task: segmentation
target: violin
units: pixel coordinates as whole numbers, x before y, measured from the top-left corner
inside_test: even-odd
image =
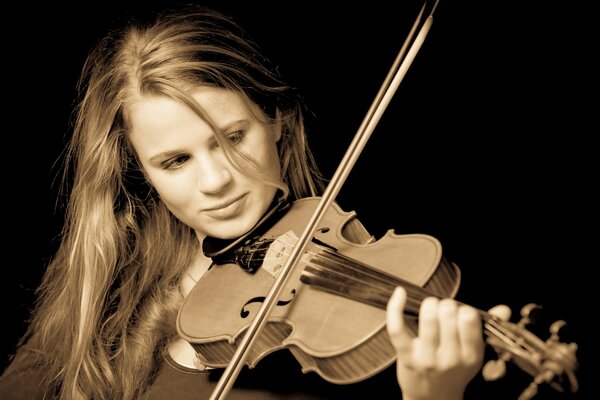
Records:
[[[271,352],[284,349],[289,350],[305,372],[314,371],[324,379],[335,384],[346,384],[358,382],[377,374],[395,361],[396,353],[387,335],[385,306],[395,287],[401,285],[407,289],[408,300],[405,312],[408,326],[416,333],[418,309],[426,296],[455,297],[460,284],[460,268],[444,257],[441,244],[436,238],[423,234],[397,235],[391,230],[378,240],[374,240],[361,225],[354,212],[345,212],[334,202],[321,221],[305,253],[287,281],[266,325],[246,358],[246,365],[253,367]],[[177,329],[182,338],[192,344],[201,362],[208,367],[221,368],[228,365],[244,333],[248,328],[305,224],[319,202],[319,198],[305,198],[286,205],[278,204],[257,228],[235,243],[213,254],[214,263],[188,295],[179,313]],[[536,305],[527,305],[520,322],[514,323],[502,320],[484,311],[478,310],[483,322],[487,341],[499,354],[498,360],[490,360],[483,368],[484,379],[495,380],[504,375],[506,361],[511,361],[535,378],[519,399],[529,399],[535,395],[538,385],[544,382],[561,391],[568,387],[572,391],[577,391],[575,343],[561,343],[558,334],[565,321],[557,321],[550,329],[552,335],[544,341],[527,330],[528,315]],[[208,254],[220,245],[209,240],[204,249]]]
[[[179,313],[177,327],[180,336],[193,345],[203,365],[216,368],[226,367],[210,400],[224,399],[244,364],[253,367],[268,354],[281,349],[290,350],[305,372],[313,371],[326,380],[338,384],[358,382],[373,376],[393,363],[397,356],[385,329],[387,303],[396,285],[407,289],[407,325],[416,332],[418,310],[422,300],[427,296],[454,297],[460,285],[460,269],[443,257],[441,244],[433,237],[423,234],[397,235],[390,231],[378,241],[370,237],[352,212],[344,212],[334,201],[349,173],[420,48],[432,24],[436,1],[428,11],[425,3],[375,99],[321,198],[300,199],[290,204],[278,201],[249,233],[231,242],[205,238],[203,252],[213,259],[213,264],[188,295]],[[565,321],[556,321],[550,328],[551,336],[544,341],[526,329],[530,312],[537,306],[528,304],[522,311],[523,318],[517,323],[510,323],[479,309],[487,342],[498,352],[499,358],[486,364],[483,369],[484,379],[494,380],[504,375],[506,361],[510,360],[534,378],[518,400],[532,399],[541,383],[549,383],[554,389],[577,391],[575,343],[561,343],[558,334]]]

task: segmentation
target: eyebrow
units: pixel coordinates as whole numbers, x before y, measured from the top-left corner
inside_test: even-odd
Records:
[[[162,160],[165,160],[180,154],[185,153],[185,150],[179,149],[167,150],[169,151],[162,152],[149,158],[149,163],[158,163]],[[221,133],[225,133],[235,127],[236,129],[243,128],[247,128],[250,124],[249,120],[245,119],[236,120],[231,122],[227,124],[223,127],[218,129]]]
[[[158,154],[149,158],[149,162],[155,164],[155,163],[159,163],[161,160],[165,160],[180,154],[184,153],[184,150],[175,149],[164,152]]]
[[[241,120],[236,120],[229,123],[223,127],[219,128],[220,132],[224,133],[230,130],[234,127],[237,129],[242,128],[247,128],[249,124],[250,123],[248,119],[239,119]]]

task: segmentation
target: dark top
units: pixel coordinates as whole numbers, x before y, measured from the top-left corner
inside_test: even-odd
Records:
[[[336,400],[377,398],[378,399],[401,399],[400,391],[395,374],[395,364],[389,367],[379,374],[362,382],[345,385],[338,385],[327,382],[312,372],[306,374],[302,373],[299,365],[288,350],[279,350],[263,358],[254,369],[244,368],[226,399],[231,400],[254,400],[287,399],[301,400],[316,399]],[[142,397],[143,400],[200,400],[209,398],[220,377],[222,370],[212,370],[208,372],[201,372],[187,369],[176,364],[166,356],[163,360],[157,377]],[[27,345],[19,349],[14,359],[0,379],[0,400],[21,400],[52,399],[51,395],[44,396],[45,389],[42,384],[42,368],[36,365],[35,360],[37,353]]]

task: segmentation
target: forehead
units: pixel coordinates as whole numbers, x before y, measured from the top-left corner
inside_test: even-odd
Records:
[[[237,93],[227,89],[212,87],[199,87],[194,89],[190,92],[191,96],[200,106],[203,110],[207,112],[209,118],[214,119],[216,123],[220,118],[237,117],[252,115],[252,111],[246,101],[244,101],[241,95]]]
[[[142,96],[128,106],[127,115],[132,129],[136,129],[143,125],[170,122],[185,121],[200,118],[207,122],[213,122],[218,129],[234,119],[244,119],[255,118],[258,107],[248,103],[240,94],[227,89],[204,86],[191,89],[189,94],[198,106],[200,110],[200,115],[190,106],[179,100],[167,96],[159,95]]]
[[[144,96],[139,98],[128,107],[128,136],[136,152],[143,158],[152,157],[160,153],[180,151],[201,143],[210,143],[214,138],[215,130],[226,135],[230,129],[239,129],[241,123],[249,129],[259,126],[266,126],[259,120],[258,107],[247,101],[238,93],[226,89],[210,87],[199,87],[189,93],[199,110],[181,100],[162,95]]]

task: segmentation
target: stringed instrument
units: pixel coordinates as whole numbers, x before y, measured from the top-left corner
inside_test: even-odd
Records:
[[[219,368],[226,367],[210,399],[224,399],[244,365],[253,366],[271,352],[288,348],[305,371],[314,371],[327,381],[343,384],[361,381],[379,372],[394,362],[396,355],[385,330],[385,306],[395,286],[404,286],[408,294],[407,313],[414,329],[420,303],[427,296],[454,297],[461,281],[458,267],[443,257],[440,242],[428,235],[395,235],[391,231],[378,241],[357,244],[348,232],[361,230],[354,213],[345,213],[333,202],[422,44],[432,24],[436,1],[428,11],[424,5],[380,90],[321,198],[302,199],[290,204],[280,203],[271,209],[252,231],[234,241],[204,240],[204,253],[215,261],[213,265],[188,295],[178,317],[178,331],[195,349],[201,362],[210,367]],[[488,343],[501,355],[498,360],[487,363],[482,370],[486,379],[496,379],[504,374],[504,363],[510,360],[535,378],[523,392],[519,400],[531,399],[536,393],[538,385],[544,382],[559,390],[577,391],[575,343],[560,343],[558,332],[564,321],[553,323],[550,338],[544,341],[526,329],[528,314],[535,306],[527,305],[522,312],[524,318],[516,324],[504,321],[484,311],[479,311]]]
[[[396,353],[387,335],[385,307],[395,287],[402,286],[407,290],[408,300],[405,312],[409,326],[416,332],[418,311],[423,298],[430,296],[442,298],[456,296],[460,283],[460,270],[455,264],[445,259],[439,241],[432,236],[420,234],[397,235],[390,231],[381,239],[358,245],[347,237],[360,237],[361,227],[354,212],[344,212],[334,203],[321,221],[307,250],[287,281],[267,323],[247,357],[246,364],[252,367],[274,350],[288,349],[299,362],[304,372],[314,371],[327,381],[338,384],[347,384],[364,380],[385,369],[395,361]],[[212,255],[214,263],[188,295],[178,317],[178,333],[193,346],[201,362],[208,367],[222,368],[228,365],[243,336],[266,297],[291,250],[296,244],[299,233],[319,202],[319,198],[304,198],[289,204],[278,204],[253,231]],[[577,391],[575,343],[561,343],[558,334],[565,321],[558,321],[551,326],[551,337],[544,341],[527,330],[528,316],[536,305],[527,305],[522,312],[523,319],[516,323],[505,321],[479,309],[487,341],[499,354],[498,360],[489,361],[483,368],[484,379],[496,380],[505,374],[505,362],[511,361],[535,378],[521,396],[521,400],[532,398],[539,384],[548,383],[558,390]],[[212,238],[206,242],[205,252],[210,254],[223,244]]]

